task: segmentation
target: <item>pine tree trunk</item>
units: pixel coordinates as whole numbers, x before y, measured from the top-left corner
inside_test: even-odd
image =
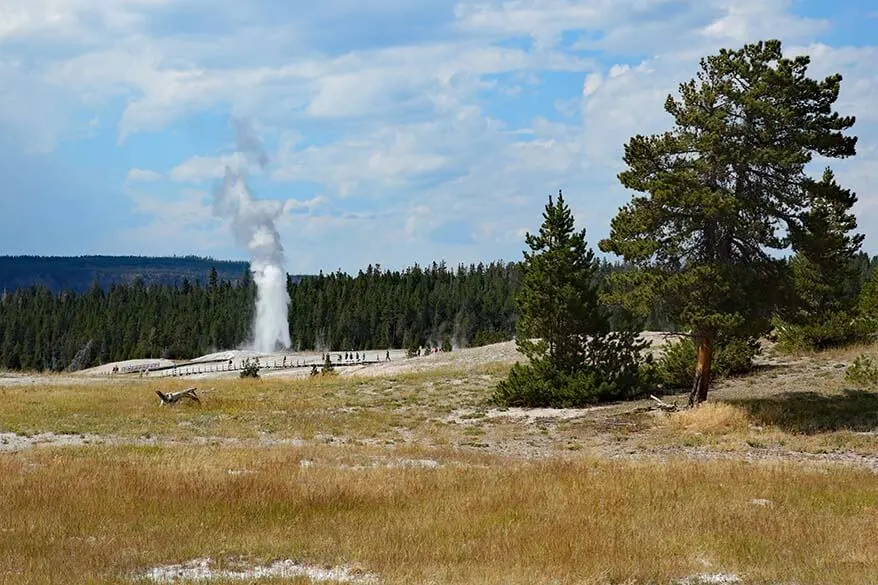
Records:
[[[689,398],[689,406],[693,407],[705,401],[706,401],[711,377],[711,368],[713,356],[713,336],[707,333],[703,333],[696,336],[698,344],[697,358],[695,376],[692,389]]]

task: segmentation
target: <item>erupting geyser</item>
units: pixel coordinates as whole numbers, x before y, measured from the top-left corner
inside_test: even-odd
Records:
[[[217,191],[214,208],[215,215],[231,220],[231,227],[237,242],[248,250],[253,280],[257,288],[256,310],[253,328],[252,350],[267,353],[291,346],[288,321],[288,307],[290,300],[287,289],[284,253],[274,221],[283,213],[283,202],[274,200],[254,200],[247,186],[244,170],[235,171],[226,165],[224,181]],[[260,165],[264,166],[267,160],[259,142],[240,124],[238,130],[238,148],[248,154],[257,154]]]

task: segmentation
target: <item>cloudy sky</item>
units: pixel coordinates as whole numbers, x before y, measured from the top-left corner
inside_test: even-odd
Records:
[[[633,134],[667,130],[670,118],[661,110],[665,96],[697,72],[698,57],[760,39],[781,38],[788,53],[806,52],[812,56],[812,76],[845,75],[838,110],[857,116],[858,156],[836,166],[840,180],[860,195],[858,212],[868,251],[878,251],[878,6],[871,0],[261,0],[0,0],[0,254],[78,254],[207,255],[219,258],[246,258],[224,223],[212,215],[213,192],[226,164],[236,168],[247,163],[236,151],[234,120],[245,120],[265,146],[270,162],[263,168],[251,164],[249,181],[255,198],[283,200],[284,215],[278,221],[290,273],[356,269],[373,262],[391,268],[443,259],[451,263],[520,258],[524,231],[537,229],[547,196],[562,188],[592,244],[607,234],[609,220],[630,195],[618,185],[622,144]]]

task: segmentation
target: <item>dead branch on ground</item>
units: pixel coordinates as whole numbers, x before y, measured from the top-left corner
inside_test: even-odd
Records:
[[[670,404],[651,394],[650,398],[656,402],[655,408],[668,412],[676,411],[678,408],[677,403]]]
[[[190,399],[200,404],[200,400],[197,395],[195,386],[184,390],[165,394],[158,390],[154,390],[160,399],[160,406],[167,404],[172,405],[184,398]]]

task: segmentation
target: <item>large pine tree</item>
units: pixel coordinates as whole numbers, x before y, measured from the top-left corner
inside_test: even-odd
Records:
[[[855,154],[856,138],[844,134],[854,123],[854,117],[844,117],[833,111],[842,78],[836,74],[819,81],[807,77],[809,57],[784,58],[779,40],[749,44],[739,50],[724,50],[703,60],[697,78],[680,85],[680,98],[668,97],[664,107],[676,122],[670,131],[652,136],[635,136],[625,145],[624,160],[629,167],[618,176],[624,186],[640,193],[612,221],[610,237],[601,243],[602,250],[616,253],[641,270],[620,274],[617,298],[631,307],[645,310],[657,299],[662,299],[673,320],[691,329],[699,349],[690,405],[707,399],[713,348],[723,336],[748,336],[763,333],[778,302],[773,293],[781,289],[786,265],[772,252],[790,247],[790,232],[800,229],[810,205],[812,192],[805,169],[814,154],[837,159]]]

